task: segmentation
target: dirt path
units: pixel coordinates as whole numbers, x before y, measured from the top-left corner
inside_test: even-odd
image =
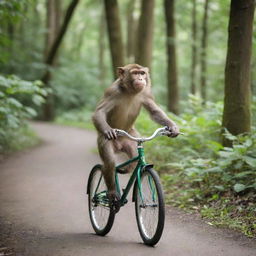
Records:
[[[43,140],[42,145],[26,152],[19,153],[5,160],[0,166],[0,221],[2,222],[0,238],[15,248],[17,256],[27,255],[40,256],[77,256],[140,255],[146,255],[201,256],[256,256],[255,240],[247,239],[233,232],[217,229],[204,224],[199,218],[193,215],[187,215],[171,208],[167,210],[167,217],[165,229],[162,239],[154,249],[142,245],[136,225],[133,205],[130,201],[127,207],[123,208],[117,216],[112,230],[107,237],[99,237],[94,234],[89,221],[86,198],[86,183],[89,172],[92,166],[100,160],[92,151],[95,146],[96,136],[94,132],[48,124],[38,123],[33,126]]]

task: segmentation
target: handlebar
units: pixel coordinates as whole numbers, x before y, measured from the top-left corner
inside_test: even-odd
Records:
[[[155,137],[162,136],[166,136],[170,135],[171,132],[168,129],[168,127],[164,127],[156,129],[154,133],[149,137],[145,138],[137,138],[131,135],[125,131],[124,130],[116,129],[115,130],[117,136],[125,136],[134,141],[136,141],[142,143],[142,142],[149,141],[155,138]],[[182,134],[181,132],[180,134]]]

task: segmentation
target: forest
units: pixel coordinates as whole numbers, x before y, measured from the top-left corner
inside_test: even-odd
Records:
[[[199,213],[208,224],[238,230],[250,237],[256,237],[256,20],[254,16],[255,0],[233,0],[227,1],[195,0],[32,0],[0,0],[0,152],[1,160],[10,153],[38,144],[40,140],[29,125],[29,120],[37,120],[89,129],[93,129],[91,116],[105,89],[111,85],[117,76],[116,69],[129,63],[137,63],[150,69],[152,88],[156,101],[179,126],[184,134],[170,140],[164,138],[148,143],[145,150],[156,165],[164,186],[166,200],[168,204],[181,208],[186,211]],[[142,135],[149,135],[157,126],[143,110],[135,126]]]

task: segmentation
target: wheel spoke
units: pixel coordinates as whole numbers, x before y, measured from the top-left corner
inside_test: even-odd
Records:
[[[154,245],[158,242],[161,237],[164,225],[164,203],[162,190],[158,175],[154,171],[153,169],[147,169],[142,172],[141,179],[141,186],[137,185],[136,190],[135,204],[137,221],[140,234],[145,244]]]
[[[92,172],[90,176],[89,189],[89,206],[90,218],[94,229],[96,233],[100,235],[104,235],[109,232],[113,224],[114,219],[114,215],[109,206],[109,201],[107,198],[107,188],[100,168],[96,169],[98,168],[92,170]]]
[[[157,196],[155,184],[151,176],[145,175],[144,175],[141,180],[141,188],[143,196],[143,202],[139,194],[138,195],[139,200],[138,201],[140,208],[139,206],[139,211],[141,226],[146,236],[150,239],[153,237],[156,231],[158,222],[158,198]]]

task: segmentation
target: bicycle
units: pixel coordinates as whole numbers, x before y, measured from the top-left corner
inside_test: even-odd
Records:
[[[163,192],[158,174],[153,170],[153,165],[147,164],[145,158],[143,143],[151,140],[158,136],[166,136],[170,135],[170,131],[167,130],[167,127],[162,128],[158,128],[149,138],[135,138],[123,130],[115,129],[117,136],[125,136],[132,140],[137,141],[137,145],[138,155],[135,157],[121,164],[116,166],[115,174],[116,192],[120,196],[120,200],[111,204],[109,201],[107,194],[107,189],[102,172],[102,165],[98,164],[93,167],[88,178],[87,191],[88,196],[89,214],[91,223],[96,234],[103,236],[107,234],[111,229],[115,219],[115,215],[119,210],[123,206],[128,202],[127,196],[134,183],[132,201],[135,202],[135,211],[137,224],[141,238],[146,245],[154,246],[160,239],[164,228],[165,216],[165,206]],[[121,192],[119,181],[118,172],[119,169],[124,167],[135,161],[138,161],[136,166],[130,177],[125,189]]]

